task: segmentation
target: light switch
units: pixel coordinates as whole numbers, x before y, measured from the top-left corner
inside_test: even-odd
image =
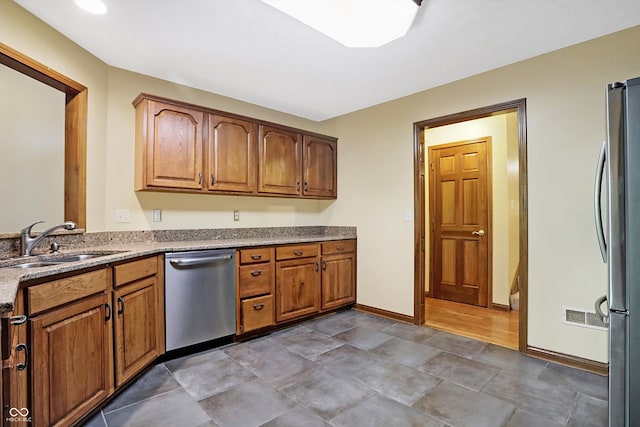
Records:
[[[154,209],[153,212],[153,222],[161,222],[162,220],[162,213],[161,209]]]
[[[115,222],[120,223],[126,223],[131,222],[130,217],[130,210],[128,209],[116,209],[115,214]]]

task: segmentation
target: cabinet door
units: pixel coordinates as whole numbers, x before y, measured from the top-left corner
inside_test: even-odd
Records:
[[[162,353],[158,337],[158,329],[162,327],[158,322],[158,287],[156,276],[153,276],[133,282],[114,291],[115,327],[116,359],[116,387],[121,385],[149,364]]]
[[[318,312],[320,308],[320,278],[318,257],[277,262],[276,283],[276,320],[279,322]]]
[[[97,405],[113,391],[113,365],[111,308],[107,294],[103,293],[54,310],[30,320],[30,330],[32,335],[31,358],[33,362],[33,421],[36,426],[70,425]]]
[[[297,133],[272,127],[261,125],[259,129],[259,169],[258,192],[291,195],[301,195],[302,141],[301,135]]]
[[[337,145],[335,141],[317,137],[313,137],[305,135],[303,139],[303,195],[307,196],[333,198],[337,198]]]
[[[355,258],[353,253],[349,254],[322,257],[322,310],[326,310],[355,302]]]
[[[202,189],[203,155],[203,139],[202,132],[204,113],[184,107],[149,100],[146,129],[146,185],[153,187],[162,187],[188,189]]]
[[[256,191],[256,161],[257,125],[251,122],[217,115],[209,115],[209,127],[208,166],[207,187],[209,191],[227,191],[251,193]]]

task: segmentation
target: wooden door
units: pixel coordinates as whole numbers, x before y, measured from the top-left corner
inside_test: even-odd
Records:
[[[256,162],[257,124],[248,121],[230,118],[218,115],[209,115],[208,163],[207,187],[209,191],[227,191],[251,193],[256,191],[256,180],[257,166]]]
[[[160,344],[157,339],[159,326],[157,321],[158,317],[157,297],[158,287],[156,276],[151,276],[118,288],[114,291],[115,327],[116,361],[116,387],[121,385],[153,361],[161,353]]]
[[[490,181],[488,147],[488,139],[468,142],[449,144],[437,147],[430,147],[429,152],[431,169],[430,192],[431,232],[431,265],[432,279],[431,284],[435,297],[443,299],[486,307],[488,299],[489,269],[489,257],[488,244],[490,237],[489,216],[490,194],[488,185]]]
[[[185,189],[202,189],[203,155],[202,131],[204,116],[203,112],[171,104],[153,101],[149,101],[149,110],[147,114],[148,123],[146,129],[148,133],[146,140],[147,157],[146,172],[146,185],[153,187],[163,187]]]
[[[322,138],[303,135],[303,195],[307,196],[333,198],[337,198],[337,146],[336,141]]]
[[[113,391],[113,360],[111,308],[107,294],[103,293],[54,310],[30,320],[30,330],[32,335],[31,358],[33,362],[33,421],[35,426],[47,426],[70,425],[97,405]]]
[[[262,193],[268,193],[290,195],[301,195],[302,139],[299,133],[268,126],[260,125],[259,130],[259,168],[258,191]]]
[[[320,281],[319,264],[317,256],[289,261],[279,261],[276,265],[276,321],[279,322],[314,313],[320,311]]]
[[[322,271],[321,284],[322,288],[321,303],[322,310],[325,310],[355,302],[355,258],[353,253],[349,254],[322,256]]]

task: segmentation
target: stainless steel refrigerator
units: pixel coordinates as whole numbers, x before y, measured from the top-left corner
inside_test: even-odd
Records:
[[[595,209],[597,235],[604,260],[608,265],[608,294],[596,300],[596,312],[609,321],[609,427],[640,425],[640,77],[621,82],[607,85],[607,123],[608,139],[603,145],[596,174]]]

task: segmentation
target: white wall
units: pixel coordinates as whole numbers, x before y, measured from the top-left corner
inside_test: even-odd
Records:
[[[640,59],[637,42],[640,38],[640,26],[627,30],[340,117],[333,120],[340,143],[340,165],[361,165],[361,167],[341,167],[339,175],[342,193],[335,205],[330,207],[332,224],[357,224],[359,237],[358,298],[361,303],[409,315],[413,315],[413,224],[404,220],[404,211],[413,207],[413,123],[428,119],[521,98],[527,99],[528,166],[529,292],[528,345],[599,361],[607,361],[607,332],[565,325],[562,321],[562,306],[591,308],[596,298],[606,292],[606,269],[601,260],[593,227],[592,193],[594,168],[601,142],[605,136],[605,83],[640,75]]]
[[[516,111],[484,118],[426,129],[424,137],[426,147],[474,139],[491,136],[491,169],[492,203],[491,208],[492,214],[491,235],[493,248],[492,269],[492,302],[503,305],[509,305],[509,293],[511,280],[509,276],[510,266],[510,250],[509,221],[510,205],[508,192],[509,178],[507,171],[507,156],[509,139],[507,121],[509,116],[517,116]],[[429,174],[425,178],[425,198],[426,204],[425,211],[427,223],[429,223]],[[425,251],[427,273],[429,273],[429,263],[430,249],[428,244]],[[515,142],[517,154],[517,128],[515,128],[515,141],[512,134],[511,143]],[[429,240],[429,227],[425,229],[427,243]],[[511,176],[516,182],[516,188],[518,176]]]
[[[31,223],[42,220],[46,221],[45,227],[64,222],[64,143],[65,97],[64,93],[3,65],[0,65],[0,167],[0,183],[13,182],[13,185],[0,185],[0,199],[5,207],[0,218],[0,233],[15,233]]]

